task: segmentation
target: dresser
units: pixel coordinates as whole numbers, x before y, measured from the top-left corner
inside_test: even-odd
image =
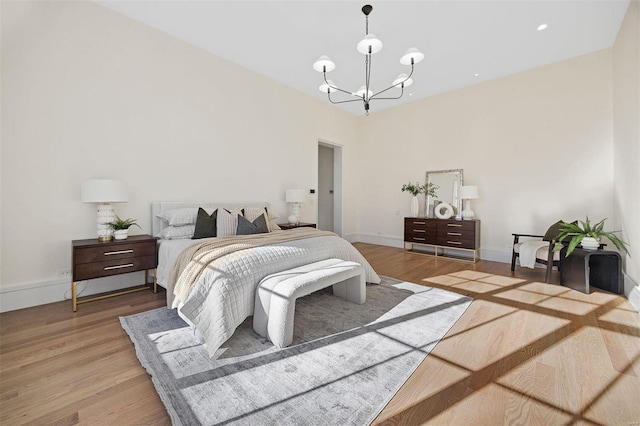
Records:
[[[146,235],[136,235],[123,240],[115,240],[107,242],[101,242],[96,239],[78,240],[72,241],[72,308],[75,313],[78,304],[129,293],[147,288],[148,270],[155,270],[157,266],[157,238]],[[95,297],[78,300],[77,295],[77,282],[80,281],[134,272],[145,270],[145,281],[144,285],[122,291],[113,292]],[[154,272],[154,284],[151,288],[155,293],[157,289]]]
[[[414,251],[414,245],[427,246],[433,247],[435,256],[443,256],[460,260],[471,260],[475,263],[478,259],[478,250],[480,246],[480,220],[435,219],[418,217],[406,217],[404,227],[404,244],[405,250],[423,254],[429,254]],[[472,253],[472,258],[452,256],[448,252],[453,249],[459,251]]]

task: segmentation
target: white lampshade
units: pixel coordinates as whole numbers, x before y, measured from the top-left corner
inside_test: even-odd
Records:
[[[477,199],[478,197],[478,190],[477,186],[471,185],[468,185],[460,187],[460,191],[459,195],[460,199],[467,199],[465,200],[473,199]]]
[[[326,80],[328,81],[324,83],[319,86],[319,90],[324,93],[330,92],[332,93],[336,91],[336,89],[334,87],[336,86],[334,82],[331,80]]]
[[[376,37],[372,34],[367,34],[357,45],[357,49],[360,53],[365,54],[369,54],[369,48],[371,45],[371,53],[374,54],[378,52],[382,49],[383,45],[381,41]]]
[[[420,62],[424,59],[424,54],[419,51],[415,48],[411,47],[413,48],[408,49],[405,53],[401,58],[400,60],[401,64],[406,65],[411,65],[411,60],[413,57],[414,63],[415,64],[416,64]]]
[[[84,182],[81,187],[81,201],[85,203],[111,203],[128,202],[128,195],[125,182],[117,180],[107,179],[92,179]]]
[[[302,189],[290,189],[286,190],[286,202],[289,203],[297,203],[306,201],[306,191]]]
[[[359,97],[363,97],[366,91],[366,87],[365,86],[361,86],[358,91],[354,93],[354,95]],[[373,93],[370,89],[368,92],[368,96],[366,97],[370,98],[373,94]]]
[[[412,79],[408,78],[407,74],[402,73],[404,74],[400,74],[393,82],[392,85],[398,87],[396,88],[401,88],[403,83],[405,88],[411,85],[412,85],[413,81]]]
[[[334,71],[335,67],[335,63],[334,62],[330,60],[330,58],[325,55],[322,55],[313,65],[313,67],[316,71],[321,72],[325,72],[324,67],[326,67],[326,72]]]

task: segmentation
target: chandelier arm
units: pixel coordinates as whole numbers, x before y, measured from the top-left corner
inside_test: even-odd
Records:
[[[366,101],[370,100],[369,92],[370,84],[370,79],[372,60],[372,56],[370,52],[367,56],[368,61],[366,63],[366,87],[364,96]],[[370,51],[371,53],[371,47],[369,47]]]
[[[402,95],[402,93],[399,97],[395,98],[376,98],[376,96],[385,92],[399,85],[401,85],[402,92],[404,89],[404,85],[402,83],[406,82],[409,78],[410,79],[414,71],[414,66],[412,63],[411,67],[411,71],[409,75],[400,83],[391,86],[376,93],[372,95],[370,99],[399,99]]]
[[[353,93],[351,92],[346,91],[334,85],[329,83],[326,78],[326,74],[327,73],[323,72],[323,75],[325,83],[331,88],[344,93],[348,95],[353,96]]]
[[[401,94],[396,97],[386,97],[376,98],[372,97],[371,100],[391,100],[400,99],[403,95],[404,91],[404,87],[401,88]],[[396,86],[394,86],[389,87],[389,88],[377,93],[376,95],[377,95],[386,91],[394,87]]]
[[[341,101],[333,101],[330,96],[328,96],[329,100],[332,104],[340,104],[344,103],[353,102],[363,101],[364,100],[360,98],[356,99],[353,99]]]

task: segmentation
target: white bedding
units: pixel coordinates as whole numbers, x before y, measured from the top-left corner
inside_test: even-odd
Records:
[[[230,337],[238,326],[249,316],[253,314],[255,293],[256,288],[261,279],[270,274],[326,259],[335,258],[352,261],[362,264],[365,269],[367,282],[380,283],[380,278],[360,253],[347,241],[337,236],[323,236],[252,248],[235,252],[215,260],[199,278],[186,300],[174,300],[169,306],[180,306],[181,315],[189,320],[205,341],[210,357]],[[158,283],[167,289],[169,301],[173,293],[172,285],[167,280],[170,271],[181,252],[190,245],[199,243],[205,240],[167,240],[161,242],[159,252]]]

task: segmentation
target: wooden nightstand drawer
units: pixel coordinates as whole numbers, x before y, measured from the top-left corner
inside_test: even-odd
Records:
[[[150,241],[148,242],[126,244],[119,244],[116,246],[109,245],[105,246],[77,248],[74,253],[76,264],[82,264],[96,262],[109,261],[141,256],[155,255],[157,241]]]
[[[101,262],[96,262],[80,264],[75,265],[74,270],[74,279],[77,281],[97,278],[125,273],[156,268],[156,258],[155,253],[152,255],[135,257],[124,259],[114,259]]]

